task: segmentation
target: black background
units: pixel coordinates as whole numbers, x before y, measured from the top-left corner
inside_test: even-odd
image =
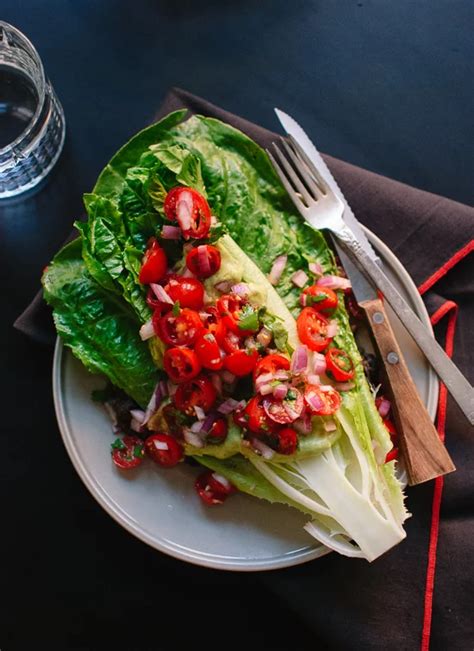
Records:
[[[150,120],[169,86],[179,85],[271,129],[279,129],[271,108],[277,105],[297,117],[322,150],[355,164],[469,204],[473,198],[473,3],[469,1],[267,1],[153,1],[3,0],[0,17],[24,31],[37,47],[67,115],[68,132],[65,153],[48,186],[32,197],[0,205],[0,244],[2,280],[2,475],[1,580],[3,600],[0,647],[4,651],[16,649],[169,649],[181,642],[193,648],[227,647],[233,642],[248,648],[416,649],[420,637],[429,512],[417,512],[418,528],[408,523],[408,541],[372,566],[332,556],[302,567],[267,574],[238,575],[193,567],[164,556],[137,541],[106,516],[80,482],[67,457],[57,429],[51,397],[51,350],[39,347],[11,329],[12,322],[38,288],[40,271],[69,231],[73,220],[81,213],[81,193],[89,190],[105,162],[123,142]],[[448,625],[466,633],[466,607],[456,610],[456,593],[452,592],[437,603],[433,648],[446,648]],[[413,490],[409,508],[429,502],[430,486]],[[406,561],[418,567],[408,581],[397,570]]]

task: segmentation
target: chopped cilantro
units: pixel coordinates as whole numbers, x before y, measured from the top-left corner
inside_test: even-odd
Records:
[[[175,317],[179,316],[180,312],[181,309],[179,300],[175,302],[172,309],[172,313]]]
[[[142,458],[145,456],[144,449],[143,445],[135,445],[133,449],[133,456],[137,458]]]
[[[238,321],[238,327],[243,330],[248,330],[254,332],[258,330],[260,326],[259,319],[259,312],[255,308],[248,304],[242,308],[241,314]]]
[[[122,450],[126,449],[126,445],[123,443],[122,439],[118,438],[111,444],[111,448],[114,450]]]

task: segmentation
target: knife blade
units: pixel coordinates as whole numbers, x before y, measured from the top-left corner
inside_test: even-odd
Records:
[[[315,165],[327,183],[336,195],[341,199],[344,204],[344,220],[350,227],[356,236],[358,241],[372,259],[380,264],[380,259],[373,248],[360,224],[344,196],[327,165],[315,146],[299,124],[290,116],[279,109],[275,108],[275,112],[281,124],[287,133],[295,138],[295,139]],[[345,260],[349,259],[344,253]],[[355,269],[354,265],[350,263],[353,268]]]

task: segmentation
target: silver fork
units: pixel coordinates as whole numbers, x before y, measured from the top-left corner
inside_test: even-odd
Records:
[[[273,154],[266,150],[274,167],[296,208],[307,222],[315,229],[327,229],[334,235],[360,269],[383,294],[449,391],[471,424],[474,425],[474,389],[426,328],[406,302],[378,264],[364,251],[350,228],[343,219],[344,205],[338,196],[336,196],[307,155],[294,139],[290,137],[290,141],[280,138],[280,147],[273,143]]]

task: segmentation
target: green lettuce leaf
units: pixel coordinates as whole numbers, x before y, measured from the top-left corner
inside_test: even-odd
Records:
[[[89,273],[81,256],[81,240],[77,239],[66,246],[59,252],[45,271],[42,279],[45,299],[52,306],[56,330],[63,341],[91,372],[104,374],[118,387],[122,389],[142,407],[146,406],[157,380],[157,370],[153,363],[147,344],[142,342],[138,334],[139,323],[133,311],[122,300],[95,281]]]

